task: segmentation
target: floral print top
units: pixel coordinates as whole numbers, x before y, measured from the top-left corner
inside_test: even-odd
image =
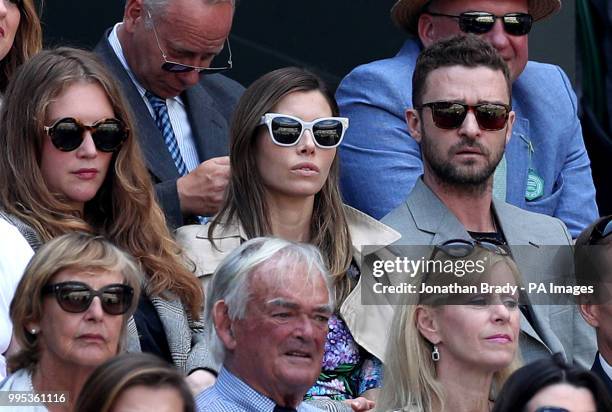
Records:
[[[323,397],[340,401],[357,397],[368,389],[380,387],[382,383],[382,363],[377,358],[366,351],[356,343],[349,329],[338,313],[332,315],[329,321],[321,372],[314,386],[310,388],[305,397],[306,399],[310,399]],[[360,275],[359,270],[353,261],[347,275],[356,280]]]

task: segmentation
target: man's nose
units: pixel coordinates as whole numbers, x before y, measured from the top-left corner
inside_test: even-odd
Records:
[[[459,128],[459,134],[467,137],[474,138],[480,136],[481,130],[476,118],[475,114],[473,110],[468,110],[465,118],[463,122]]]
[[[493,28],[488,32],[483,35],[486,40],[491,44],[500,52],[509,45],[509,40],[508,35],[505,30],[502,19],[498,18],[495,22]]]
[[[186,88],[190,87],[198,83],[200,79],[200,73],[195,70],[194,70],[182,73],[177,73],[177,76],[185,87]]]

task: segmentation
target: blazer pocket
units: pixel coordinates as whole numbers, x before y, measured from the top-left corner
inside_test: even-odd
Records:
[[[549,216],[553,216],[558,204],[560,196],[564,186],[564,180],[561,173],[553,186],[553,191],[549,195],[545,195],[539,198],[532,201],[526,201],[526,206],[527,210],[538,213],[544,214]]]

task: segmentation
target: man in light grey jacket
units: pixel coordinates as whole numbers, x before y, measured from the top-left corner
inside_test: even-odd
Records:
[[[567,259],[571,259],[571,238],[564,224],[558,219],[526,211],[492,197],[493,173],[502,156],[511,135],[515,115],[511,108],[511,84],[508,68],[490,45],[474,36],[452,38],[438,43],[423,51],[418,59],[413,80],[414,109],[406,110],[406,118],[410,134],[420,144],[425,171],[405,202],[381,220],[402,234],[402,239],[395,245],[437,245],[453,239],[507,244],[522,274],[525,285],[560,281],[558,274],[567,271]],[[595,352],[595,338],[573,304],[550,304],[534,293],[526,297],[528,304],[522,307],[520,345],[523,359],[527,362],[554,352],[563,352],[568,361],[589,367]]]

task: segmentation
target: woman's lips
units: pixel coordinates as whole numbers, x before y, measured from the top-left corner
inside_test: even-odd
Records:
[[[317,175],[321,172],[320,171],[318,167],[312,163],[301,163],[297,165],[296,165],[291,168],[291,172],[303,176],[310,176]]]
[[[104,337],[102,335],[96,334],[84,334],[79,336],[78,335],[78,339],[83,340],[89,342],[98,342],[98,343],[106,341]]]
[[[507,343],[512,342],[512,337],[511,339],[510,335],[504,334],[498,334],[490,336],[485,339],[492,342],[501,343]]]
[[[95,178],[99,172],[97,169],[87,169],[83,168],[85,169],[80,169],[72,173],[75,175],[80,179],[85,180],[90,180]]]

